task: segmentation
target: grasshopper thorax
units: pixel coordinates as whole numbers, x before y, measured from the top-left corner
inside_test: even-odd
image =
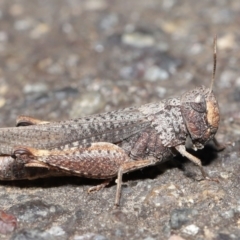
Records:
[[[219,109],[218,104],[214,95],[211,90],[206,88],[202,86],[186,93],[181,97],[181,112],[188,131],[188,133],[192,141],[193,145],[193,149],[197,150],[202,148],[207,142],[213,138],[217,131],[219,123],[220,118],[219,113]]]

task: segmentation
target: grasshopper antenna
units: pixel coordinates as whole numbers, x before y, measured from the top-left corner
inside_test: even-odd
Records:
[[[213,45],[213,65],[212,78],[209,90],[209,92],[208,96],[210,96],[211,92],[212,94],[213,85],[215,81],[216,66],[217,64],[217,37],[215,34]]]

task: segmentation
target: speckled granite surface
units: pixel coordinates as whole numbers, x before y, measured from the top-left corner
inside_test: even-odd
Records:
[[[73,118],[134,105],[139,105],[177,95],[197,86],[210,84],[212,64],[212,42],[214,34],[218,34],[218,63],[216,81],[214,90],[218,98],[221,111],[221,123],[217,138],[228,146],[223,152],[215,153],[211,146],[195,154],[202,159],[206,170],[211,176],[219,178],[220,182],[204,181],[198,182],[189,177],[190,173],[198,171],[195,166],[182,158],[175,158],[172,162],[126,175],[124,179],[127,184],[123,189],[120,209],[113,209],[116,187],[114,183],[110,186],[94,194],[88,194],[86,189],[102,181],[90,180],[72,177],[62,178],[41,179],[36,181],[0,182],[0,209],[18,218],[18,225],[15,231],[5,235],[0,235],[0,239],[102,239],[143,239],[147,240],[160,239],[213,239],[217,240],[240,239],[240,163],[239,159],[240,133],[240,84],[239,69],[240,57],[239,30],[240,2],[221,0],[217,1],[135,0],[130,1],[104,0],[66,0],[38,1],[17,0],[13,1],[1,0],[0,7],[0,126],[14,126],[16,117],[24,114],[47,120],[58,120]]]

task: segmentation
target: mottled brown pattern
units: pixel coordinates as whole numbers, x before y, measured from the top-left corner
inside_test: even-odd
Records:
[[[184,121],[189,133],[193,143],[195,149],[199,149],[203,148],[207,141],[211,140],[214,136],[217,131],[219,123],[220,117],[218,104],[212,92],[209,96],[209,90],[203,86],[191,91],[182,96],[181,101],[181,111]],[[198,96],[202,97],[200,103]]]
[[[49,123],[22,116],[17,121],[18,128],[0,128],[0,151],[2,155],[0,163],[0,179],[6,180],[27,179],[61,174],[83,176],[89,178],[109,179],[117,175],[117,192],[115,204],[119,203],[121,188],[122,174],[165,161],[178,152],[199,166],[203,176],[207,177],[200,160],[186,151],[185,146],[187,138],[190,138],[193,144],[192,148],[196,150],[203,148],[208,141],[213,139],[217,143],[214,137],[217,131],[219,122],[219,107],[211,89],[202,86],[186,93],[180,97],[167,99],[160,102],[147,104],[138,108],[133,107],[120,110],[67,121]],[[215,72],[215,63],[214,65],[213,76]]]
[[[118,170],[122,163],[128,159],[126,155],[125,151],[113,144],[99,142],[101,143],[94,143],[89,147],[85,148],[71,149],[65,152],[57,150],[49,151],[44,150],[28,149],[29,153],[26,154],[31,154],[38,158],[37,160],[48,164],[51,166],[55,166],[60,169],[65,170],[71,172],[75,175],[88,177],[91,178],[111,178],[112,176],[116,176]]]
[[[20,118],[19,122],[29,126],[14,128],[0,128],[0,149],[2,153],[9,156],[2,157],[1,166],[1,179],[17,179],[18,177],[14,170],[13,165],[19,171],[19,178],[33,178],[32,174],[25,170],[31,167],[31,171],[39,175],[35,178],[45,176],[35,171],[36,161],[43,162],[48,165],[48,175],[51,168],[59,169],[60,172],[92,178],[110,178],[117,175],[122,163],[127,162],[138,161],[142,159],[151,159],[148,165],[158,163],[166,160],[173,155],[172,148],[181,145],[185,145],[186,139],[189,135],[195,148],[202,148],[216,133],[219,120],[219,112],[217,103],[212,92],[209,96],[209,90],[204,87],[200,87],[186,93],[180,98],[173,98],[165,100],[159,103],[153,103],[144,105],[139,108],[129,108],[117,111],[74,120],[52,123],[42,122],[38,120],[25,117]],[[19,155],[15,158],[10,157],[18,147],[28,149],[30,153],[23,152],[22,157],[20,151],[16,151]],[[28,160],[28,165],[23,161],[24,157]],[[35,162],[35,165],[29,163],[33,158]]]
[[[10,156],[3,156],[1,157],[0,166],[0,179],[3,180],[15,180],[28,179],[30,180],[38,178],[43,178],[53,176],[64,176],[69,175],[68,173],[64,172],[63,172],[57,168],[56,169],[53,167],[49,168],[43,167],[30,167],[30,165],[26,165],[28,161],[25,161],[23,157],[19,158],[13,158]]]
[[[26,146],[42,149],[52,149],[56,148],[61,149],[66,149],[86,145],[95,142],[113,142],[113,143],[121,141],[141,131],[150,125],[145,116],[136,108],[128,108],[126,109],[92,116],[73,120],[40,124],[35,125],[23,126],[16,128],[1,128],[0,133],[0,150],[1,154],[11,154],[17,145]],[[34,124],[33,120],[32,124]]]

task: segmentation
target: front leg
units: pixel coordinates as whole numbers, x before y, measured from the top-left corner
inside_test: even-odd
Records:
[[[201,160],[194,156],[188,152],[187,153],[186,149],[184,145],[178,145],[180,146],[176,146],[175,149],[183,156],[184,156],[194,163],[198,166],[201,172],[204,179],[208,178],[208,175],[203,168],[201,161]]]
[[[115,205],[119,205],[120,195],[121,195],[122,175],[129,172],[155,164],[156,163],[152,159],[133,161],[126,153],[123,149],[111,143],[103,142],[99,142],[97,143],[93,143],[89,146],[85,147],[80,147],[76,149],[60,150],[42,150],[25,147],[17,147],[13,154],[20,157],[23,156],[26,158],[33,159],[36,161],[42,162],[50,167],[54,167],[73,175],[80,176],[88,178],[103,179],[110,179],[117,176],[117,189],[115,201]]]
[[[186,151],[186,149],[184,145],[178,145],[180,146],[176,146],[175,149],[183,156],[187,157],[187,158],[198,166],[202,174],[203,178],[209,180],[219,182],[218,179],[214,179],[208,176],[208,175],[205,171],[202,165],[201,160],[193,155]]]

